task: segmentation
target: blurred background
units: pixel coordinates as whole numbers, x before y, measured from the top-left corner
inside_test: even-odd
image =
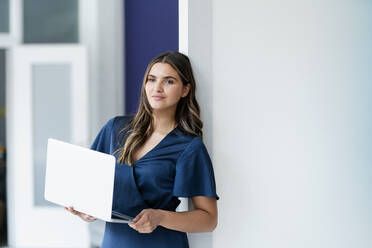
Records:
[[[189,234],[190,246],[207,248],[224,247],[284,248],[310,247],[372,248],[372,184],[371,116],[372,69],[372,2],[363,0],[315,0],[311,1],[237,0],[158,0],[154,1],[138,0],[0,0],[0,247],[99,247],[105,224],[99,221],[87,224],[44,200],[45,159],[47,138],[52,137],[89,147],[99,130],[111,116],[136,113],[142,78],[147,64],[154,56],[169,50],[177,50],[190,56],[197,82],[197,95],[204,124],[204,140],[213,161],[219,196],[219,225],[213,233]],[[184,199],[183,211],[190,207]]]

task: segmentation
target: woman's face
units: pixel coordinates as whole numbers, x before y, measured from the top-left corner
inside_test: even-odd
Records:
[[[155,63],[151,68],[148,75],[145,86],[145,89],[148,101],[150,104],[153,110],[168,110],[172,109],[175,111],[178,103],[181,97],[185,97],[188,93],[190,88],[190,84],[184,86],[181,79],[178,74],[169,64],[165,63]]]

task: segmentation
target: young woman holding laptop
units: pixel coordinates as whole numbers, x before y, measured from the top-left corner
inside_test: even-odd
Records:
[[[207,150],[202,140],[203,134],[202,130],[203,124],[200,118],[200,110],[195,95],[196,86],[190,62],[188,57],[178,52],[167,52],[153,59],[148,66],[144,78],[138,111],[135,116],[121,116],[113,118],[106,123],[99,133],[91,148],[98,151],[114,155],[117,159],[115,175],[113,202],[113,210],[131,216],[135,216],[133,223],[128,224],[106,223],[105,232],[101,248],[126,247],[136,248],[149,247],[155,248],[172,247],[189,247],[186,232],[210,232],[214,230],[217,224],[217,199],[215,181],[212,163]],[[187,197],[192,199],[194,209],[190,211],[180,212],[174,212],[180,202],[178,197]],[[70,212],[79,216],[86,221],[94,221],[95,218],[76,211],[71,208],[65,208]]]

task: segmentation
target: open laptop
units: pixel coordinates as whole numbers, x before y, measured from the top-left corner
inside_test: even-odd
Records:
[[[46,176],[45,181],[45,199],[62,206],[71,206],[78,211],[90,215],[107,222],[128,223],[132,222],[132,217],[125,215],[125,214],[112,211],[113,193],[115,170],[115,157],[111,155],[99,152],[50,138],[48,139],[47,156]]]

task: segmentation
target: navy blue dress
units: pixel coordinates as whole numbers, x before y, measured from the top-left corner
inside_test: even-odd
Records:
[[[175,211],[180,202],[179,197],[207,196],[219,198],[216,193],[216,189],[213,168],[208,152],[200,137],[187,134],[181,127],[177,127],[167,135],[151,150],[131,166],[124,164],[116,163],[113,200],[113,210],[134,217],[144,209],[151,208]],[[150,234],[142,234],[133,229],[126,224],[107,222],[101,248],[112,248],[121,247],[140,248],[189,247],[186,233],[172,230],[159,226]],[[134,117],[121,116],[113,118],[107,122],[96,137],[91,149],[113,155],[118,158],[117,149],[126,142],[120,130]]]

